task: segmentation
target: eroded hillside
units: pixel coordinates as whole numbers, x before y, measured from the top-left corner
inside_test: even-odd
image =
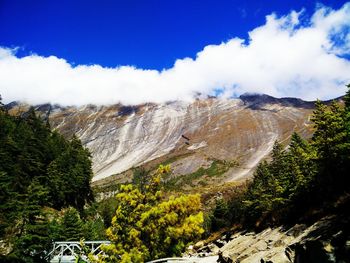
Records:
[[[94,182],[122,173],[141,164],[154,163],[165,161],[172,163],[174,176],[194,173],[201,167],[208,168],[216,161],[227,161],[236,165],[229,165],[222,176],[217,180],[224,181],[236,181],[251,175],[253,169],[271,150],[275,140],[287,141],[294,130],[305,136],[309,136],[312,128],[309,123],[309,117],[312,111],[313,103],[289,98],[277,99],[264,95],[245,95],[237,99],[226,99],[209,98],[204,100],[197,100],[192,103],[178,102],[172,102],[164,104],[148,104],[133,106],[114,105],[110,106],[99,106],[89,105],[81,107],[65,107],[46,105],[37,106],[37,110],[48,116],[52,127],[57,129],[66,136],[76,134],[91,151],[93,160]],[[19,107],[11,105],[12,111]],[[126,179],[122,176],[118,176],[121,181]]]

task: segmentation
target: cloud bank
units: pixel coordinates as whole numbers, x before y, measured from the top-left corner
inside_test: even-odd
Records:
[[[176,60],[172,68],[160,71],[143,69],[127,66],[108,68],[97,65],[72,65],[64,59],[53,56],[45,57],[35,54],[20,58],[16,56],[16,50],[0,46],[0,93],[6,102],[21,100],[36,104],[50,102],[64,105],[103,104],[121,103],[126,104],[138,104],[148,102],[162,102],[174,100],[192,100],[195,94],[214,94],[219,91],[222,96],[238,95],[247,92],[265,93],[277,97],[293,96],[307,100],[332,98],[345,94],[345,84],[350,83],[350,1],[337,11],[320,5],[310,19],[302,11],[298,12],[293,11],[287,15],[278,18],[275,14],[267,15],[265,24],[249,32],[249,39],[234,38],[218,45],[209,45],[197,54],[195,59],[187,58]]]

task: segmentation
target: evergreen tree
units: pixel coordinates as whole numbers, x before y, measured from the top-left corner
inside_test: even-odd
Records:
[[[15,243],[14,251],[13,253],[26,260],[26,262],[45,262],[44,258],[50,246],[50,239],[48,233],[48,222],[42,208],[43,204],[45,204],[47,199],[47,190],[35,179],[28,188],[22,213],[20,227],[20,231],[18,235],[18,238]]]
[[[86,220],[85,220],[83,228],[84,238],[86,240],[104,240],[106,239],[105,230],[105,226],[103,221],[102,218],[99,217],[95,218],[97,217]]]
[[[245,208],[246,213],[246,217],[254,220],[261,216],[262,214],[271,210],[272,206],[272,201],[271,203],[273,193],[273,189],[270,188],[271,180],[273,180],[273,176],[272,176],[269,168],[269,164],[265,161],[258,164],[258,166],[254,174],[253,181],[249,186],[247,192],[243,201]]]
[[[62,240],[67,241],[80,241],[84,236],[84,227],[83,222],[80,217],[79,213],[75,208],[71,207],[67,209],[66,209],[63,216],[62,221],[61,227],[62,231],[61,236]]]
[[[291,189],[291,193],[292,197],[308,190],[311,186],[311,184],[314,179],[317,172],[317,168],[315,160],[316,158],[316,153],[308,143],[308,142],[301,138],[299,134],[293,132],[291,139],[289,147],[288,158],[288,162],[291,168],[292,177],[293,183],[293,188]]]
[[[7,233],[11,232],[11,228],[18,218],[19,217],[20,205],[19,197],[17,192],[13,190],[11,178],[4,172],[0,172],[0,212],[1,210],[0,217],[0,237],[7,236],[12,236],[14,233]]]
[[[110,199],[103,200],[99,202],[98,214],[101,215],[102,218],[105,226],[107,228],[111,226],[112,219],[118,206],[118,203],[116,199],[114,198],[108,198]]]
[[[56,208],[60,208],[71,205],[77,208],[80,212],[83,210],[84,204],[93,200],[93,194],[90,187],[90,183],[93,173],[92,174],[90,155],[89,151],[83,147],[79,139],[75,136],[73,136],[66,149],[54,160],[50,164],[48,168],[48,176],[50,179],[50,187],[52,190],[51,200]]]
[[[232,222],[231,221],[229,207],[226,201],[221,198],[220,198],[216,200],[216,202],[215,207],[210,217],[210,221],[211,225],[210,227],[211,231],[216,231],[224,227],[225,227],[229,226]]]
[[[334,187],[342,187],[346,181],[345,174],[346,161],[348,154],[348,147],[347,134],[344,116],[344,110],[335,101],[328,107],[319,101],[317,101],[315,105],[316,108],[314,112],[312,120],[314,124],[315,130],[312,139],[312,145],[315,149],[317,153],[318,170],[317,182],[321,191],[334,192]]]

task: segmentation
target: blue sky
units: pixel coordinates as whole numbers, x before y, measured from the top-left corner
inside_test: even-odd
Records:
[[[74,0],[46,1],[0,0],[0,93],[6,102],[14,100],[23,100],[33,103],[53,102],[68,105],[74,104],[79,105],[88,103],[103,104],[117,103],[134,104],[146,102],[161,102],[178,99],[191,100],[195,94],[220,94],[225,97],[246,92],[266,93],[277,97],[290,96],[311,100],[316,98],[327,99],[344,94],[346,83],[350,82],[350,4],[343,1],[283,1],[279,0],[235,1],[204,0],[200,1],[181,0],[175,1],[157,0],[138,1]]]
[[[15,0],[0,0],[0,45],[8,47],[20,47],[18,55],[22,56],[33,52],[43,56],[53,55],[64,58],[71,63],[80,64],[98,64],[110,67],[121,65],[133,65],[143,68],[155,69],[170,68],[174,63],[176,59],[187,57],[195,57],[196,53],[209,44],[218,44],[233,37],[247,38],[247,33],[265,21],[265,16],[273,12],[280,15],[286,14],[292,10],[300,11],[304,7],[306,16],[314,12],[318,1],[272,0],[243,1],[197,0],[193,1],[185,0],[170,1],[166,0],[73,0],[35,0],[31,1]],[[325,5],[335,8],[340,8],[345,1],[321,1]]]

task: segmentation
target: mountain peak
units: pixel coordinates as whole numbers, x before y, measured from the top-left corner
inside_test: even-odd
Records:
[[[245,104],[252,108],[253,108],[257,109],[262,107],[267,104],[278,104],[282,106],[287,106],[303,108],[311,109],[314,105],[314,101],[305,101],[301,99],[292,97],[288,97],[278,98],[265,94],[257,93],[244,93],[239,97]]]

